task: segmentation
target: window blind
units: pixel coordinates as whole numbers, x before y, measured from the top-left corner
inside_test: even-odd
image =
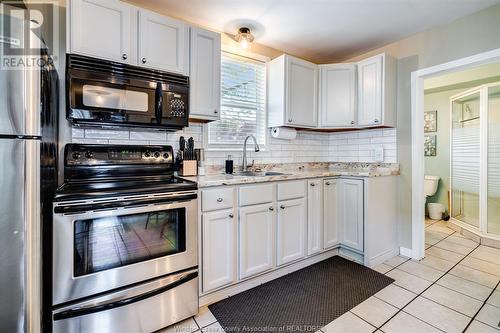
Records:
[[[266,119],[265,114],[266,70],[265,63],[228,53],[223,52],[221,59],[221,109],[220,120],[210,123],[208,127],[208,145],[214,147],[219,147],[235,145],[241,145],[247,135],[253,134],[257,139],[259,145],[265,145],[266,135]]]

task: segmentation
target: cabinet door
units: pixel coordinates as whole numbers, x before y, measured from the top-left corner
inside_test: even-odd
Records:
[[[274,267],[274,263],[273,259],[275,251],[275,232],[276,214],[273,204],[261,204],[263,205],[249,206],[240,208],[239,213],[239,275],[241,279],[260,273]]]
[[[291,126],[295,125],[300,126],[313,127],[317,127],[317,101],[318,69],[317,65],[291,56],[287,56],[286,71],[287,84],[286,87],[287,91],[286,124]]]
[[[280,265],[305,257],[305,243],[306,213],[305,200],[303,199],[298,199],[283,201],[279,202],[277,232],[277,259],[278,265]]]
[[[324,219],[323,217],[324,239],[324,250],[338,245],[340,241],[339,236],[339,181],[335,179],[327,179],[323,181],[323,191],[324,195],[323,200],[323,211]]]
[[[307,221],[307,254],[310,255],[317,253],[323,250],[323,180],[308,180],[307,203],[307,210],[308,214]]]
[[[363,225],[364,218],[363,197],[363,180],[347,179],[342,179],[340,186],[340,200],[341,244],[359,251],[363,251],[363,238],[364,234]]]
[[[139,10],[139,65],[181,74],[188,75],[189,26],[184,22],[148,11],[144,10]]]
[[[202,214],[202,255],[203,291],[205,292],[232,283],[235,276],[235,269],[234,265],[235,259],[235,239],[236,227],[233,210],[225,210],[206,213]]]
[[[136,58],[131,45],[132,36],[136,28],[135,24],[136,10],[117,0],[102,1],[100,0],[74,0],[70,2],[70,47],[72,52],[100,58],[127,63],[135,62]]]
[[[193,118],[216,120],[220,118],[220,90],[221,68],[221,39],[220,34],[202,29],[198,28],[191,28],[190,40],[190,117]]]
[[[355,85],[356,81],[355,76],[355,70],[356,66],[353,64],[337,64],[333,65],[321,65],[320,68],[320,127],[354,127],[356,123],[355,94]]]
[[[358,123],[360,126],[381,125],[382,121],[383,88],[383,55],[378,55],[362,61],[358,63]]]

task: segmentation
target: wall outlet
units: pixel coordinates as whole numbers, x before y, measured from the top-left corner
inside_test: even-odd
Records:
[[[384,160],[384,150],[383,146],[377,146],[373,151],[373,158],[374,162],[383,162]]]

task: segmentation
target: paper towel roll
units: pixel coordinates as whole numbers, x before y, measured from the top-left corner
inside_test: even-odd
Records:
[[[294,128],[278,127],[273,127],[271,130],[271,134],[273,138],[291,140],[296,138],[297,132]]]

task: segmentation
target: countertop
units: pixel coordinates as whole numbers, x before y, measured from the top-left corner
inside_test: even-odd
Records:
[[[399,164],[354,163],[308,163],[310,164],[292,165],[267,165],[259,168],[261,173],[268,171],[284,173],[281,175],[273,175],[267,176],[263,175],[254,175],[250,176],[236,173],[231,175],[227,174],[209,174],[204,176],[188,177],[181,177],[192,181],[197,182],[199,188],[227,185],[232,185],[267,182],[274,181],[281,181],[298,179],[319,178],[347,176],[354,177],[372,177],[395,176],[399,175]]]

